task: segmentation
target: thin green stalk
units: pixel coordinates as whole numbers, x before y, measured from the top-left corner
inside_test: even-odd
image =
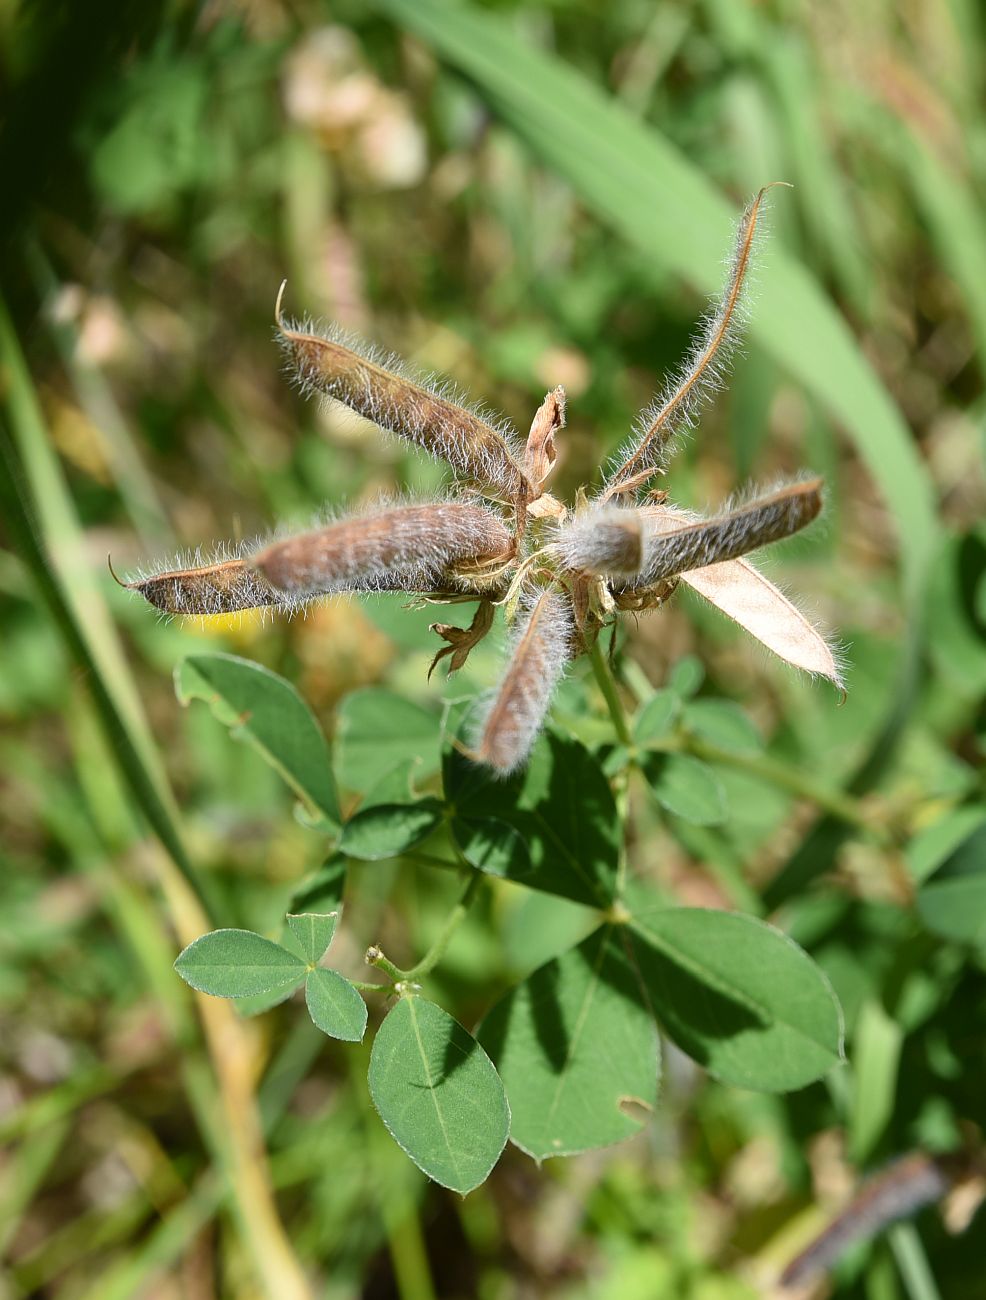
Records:
[[[902,1221],[888,1230],[888,1240],[906,1290],[911,1300],[941,1300],[941,1295],[936,1284],[922,1241],[913,1223]]]
[[[808,773],[790,764],[762,755],[741,754],[725,750],[697,736],[689,734],[684,740],[682,747],[696,757],[712,762],[724,764],[762,778],[794,795],[808,800],[827,813],[845,823],[867,832],[884,842],[891,841],[887,829],[874,824],[853,796],[819,783]]]
[[[367,955],[368,962],[385,973],[396,983],[417,981],[429,974],[440,962],[454,934],[465,918],[483,880],[482,872],[472,871],[471,876],[459,900],[450,912],[432,946],[421,960],[414,966],[405,970],[396,966],[378,948],[371,948]]]
[[[609,662],[601,647],[601,638],[597,637],[592,645],[590,657],[594,674],[605,701],[619,741],[633,758],[636,751],[630,727]],[[625,833],[621,836],[616,878],[616,897],[622,896],[626,883],[628,864],[625,829],[629,813],[629,767],[624,767],[617,775],[614,782],[614,794],[620,823]]]
[[[596,681],[604,698],[618,738],[621,744],[632,751],[634,742],[626,715],[611,669],[601,646],[600,638],[598,636],[591,647],[590,658]]]

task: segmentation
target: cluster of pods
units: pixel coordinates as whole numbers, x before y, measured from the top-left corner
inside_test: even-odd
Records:
[[[556,457],[555,438],[565,419],[564,391],[549,392],[523,445],[506,423],[462,402],[447,386],[411,376],[397,358],[385,357],[337,331],[287,323],[277,310],[278,335],[292,372],[302,389],[339,402],[451,466],[456,486],[440,498],[382,505],[335,519],[315,529],[230,553],[213,563],[158,568],[126,584],[163,612],[182,615],[213,615],[266,606],[292,612],[319,597],[341,592],[403,592],[437,602],[478,601],[470,628],[433,624],[445,644],[435,657],[457,670],[492,626],[495,606],[503,606],[511,629],[509,660],[479,722],[472,754],[504,775],[523,765],[546,717],[554,689],[572,658],[590,648],[599,631],[620,612],[658,608],[683,581],[787,662],[842,686],[838,664],[823,634],[744,557],[760,546],[788,537],[810,523],[821,510],[821,480],[800,479],[731,503],[711,518],[677,508],[651,483],[665,468],[680,435],[693,425],[703,403],[720,387],[745,314],[744,289],[765,201],[762,190],[742,215],[723,295],[713,304],[679,373],[640,418],[596,490],[580,489],[571,509],[545,491]]]

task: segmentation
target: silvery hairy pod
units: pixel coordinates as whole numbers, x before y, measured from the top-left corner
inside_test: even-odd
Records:
[[[483,718],[475,754],[477,759],[505,776],[523,765],[543,725],[554,692],[574,651],[575,629],[571,602],[566,592],[536,586],[523,596],[515,624],[508,664]]]
[[[165,613],[216,615],[269,605],[290,610],[318,596],[347,591],[484,592],[495,579],[496,568],[510,559],[513,537],[497,514],[481,505],[455,501],[438,501],[385,507],[346,517],[299,535],[284,538],[209,565],[168,568],[126,584]]]

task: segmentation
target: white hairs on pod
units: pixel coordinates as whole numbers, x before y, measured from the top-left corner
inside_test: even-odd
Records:
[[[753,636],[771,652],[798,669],[828,678],[839,690],[844,690],[844,666],[838,649],[798,606],[743,555],[728,559],[722,547],[723,533],[712,534],[719,558],[704,566],[683,567],[677,571],[681,581]],[[685,563],[688,557],[681,548],[683,537],[689,553],[694,556],[697,541],[689,529],[706,524],[699,516],[665,505],[642,508],[654,531],[653,546],[679,548],[676,552],[665,549],[658,554],[666,563],[650,565],[650,571],[662,572],[667,563]],[[747,551],[769,540],[762,530],[746,534]],[[727,512],[726,540],[741,527],[732,514]],[[783,521],[783,494],[791,489],[780,489],[769,501],[781,498],[778,509]],[[709,538],[700,534],[698,540],[708,554]],[[763,500],[749,504],[756,519],[756,509],[763,506]],[[812,482],[800,485],[811,491],[816,487]],[[754,528],[749,518],[742,527]],[[641,579],[633,586],[647,586]]]
[[[340,519],[321,528],[275,542],[250,557],[251,567],[274,588],[296,598],[345,591],[426,591],[448,585],[469,590],[468,578],[456,572],[458,566],[490,564],[510,556],[513,536],[496,514],[482,505],[450,501],[435,501],[422,504],[395,506]]]
[[[282,534],[266,541],[219,546],[207,559],[200,551],[142,571],[126,585],[166,614],[210,616],[257,608],[275,608],[294,614],[318,596],[341,592],[425,591],[446,586],[453,590],[484,589],[483,567],[509,554],[513,544],[511,533],[491,509],[468,502],[438,500],[425,502],[382,505],[332,520],[298,535]]]
[[[657,399],[640,413],[630,437],[612,457],[601,500],[642,487],[651,474],[665,466],[679,437],[695,425],[701,409],[724,385],[730,363],[748,315],[748,275],[759,240],[759,221],[768,187],[759,192],[742,215],[728,262],[728,270],[723,293],[711,304],[681,369],[668,380]]]
[[[643,516],[636,509],[614,505],[591,505],[571,516],[559,525],[556,538],[551,547],[552,551],[568,571],[613,577],[629,577],[639,573],[644,562],[645,532]]]
[[[574,648],[575,628],[571,603],[563,592],[538,586],[525,594],[515,625],[509,662],[481,723],[475,757],[504,776],[523,765],[542,728],[552,697]]]
[[[635,587],[648,586],[695,569],[737,558],[759,547],[789,537],[815,519],[821,510],[821,479],[814,478],[779,486],[767,494],[740,504],[729,505],[715,518],[707,519],[667,506],[642,507],[641,513],[650,524],[641,572],[628,586]]]
[[[279,338],[291,371],[302,392],[336,399],[382,428],[404,438],[464,474],[486,482],[513,498],[529,486],[520,462],[519,442],[510,422],[479,405],[466,403],[451,382],[417,374],[403,361],[330,324],[306,321],[298,323],[279,322]]]

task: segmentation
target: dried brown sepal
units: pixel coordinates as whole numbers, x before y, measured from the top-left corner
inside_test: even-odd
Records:
[[[448,643],[436,653],[429,668],[428,675],[429,681],[438,663],[449,657],[448,675],[458,671],[466,664],[469,654],[485,637],[491,629],[494,617],[494,605],[489,601],[482,601],[477,608],[469,627],[464,629],[454,625],[432,623],[429,628]]]
[[[340,520],[310,532],[273,543],[250,558],[253,569],[273,587],[299,598],[345,591],[381,591],[482,590],[491,581],[497,564],[508,560],[513,551],[513,536],[498,516],[484,507],[460,502],[437,502],[397,506]]]
[[[518,620],[511,657],[485,718],[475,754],[477,760],[506,775],[520,767],[526,759],[542,727],[553,693],[573,652],[575,631],[571,604],[566,593],[551,589],[536,588],[525,597]]]
[[[768,495],[736,507],[711,520],[690,517],[667,506],[642,507],[640,513],[650,521],[653,530],[646,543],[645,561],[638,579],[628,585],[633,587],[650,586],[662,580],[700,568],[737,558],[762,546],[791,536],[816,518],[822,507],[822,480],[817,478],[781,487]]]
[[[183,615],[222,615],[244,610],[289,604],[283,592],[277,591],[263,575],[252,571],[244,559],[231,559],[214,564],[166,571],[122,584],[141,595],[152,605],[165,613]]]
[[[507,426],[497,427],[472,410],[451,399],[446,393],[410,378],[399,361],[379,355],[355,339],[339,334],[321,334],[278,321],[282,344],[302,389],[336,399],[367,419],[445,461],[462,474],[493,485],[511,500],[536,495],[516,458]]]
[[[722,293],[709,312],[680,373],[674,377],[656,401],[642,412],[632,437],[617,453],[600,499],[606,502],[616,495],[625,495],[643,487],[654,473],[663,468],[676,435],[692,426],[703,403],[722,387],[730,356],[739,335],[744,313],[744,288],[755,248],[757,230],[766,194],[772,185],[760,190],[741,218],[737,231],[727,280]]]
[[[825,637],[796,605],[744,557],[683,573],[680,579],[787,663],[811,674],[824,676],[844,692],[843,672],[838,657]]]
[[[566,396],[564,388],[560,386],[547,394],[532,423],[524,452],[524,465],[527,477],[538,491],[550,475],[557,457],[555,434],[565,425],[566,407]]]

